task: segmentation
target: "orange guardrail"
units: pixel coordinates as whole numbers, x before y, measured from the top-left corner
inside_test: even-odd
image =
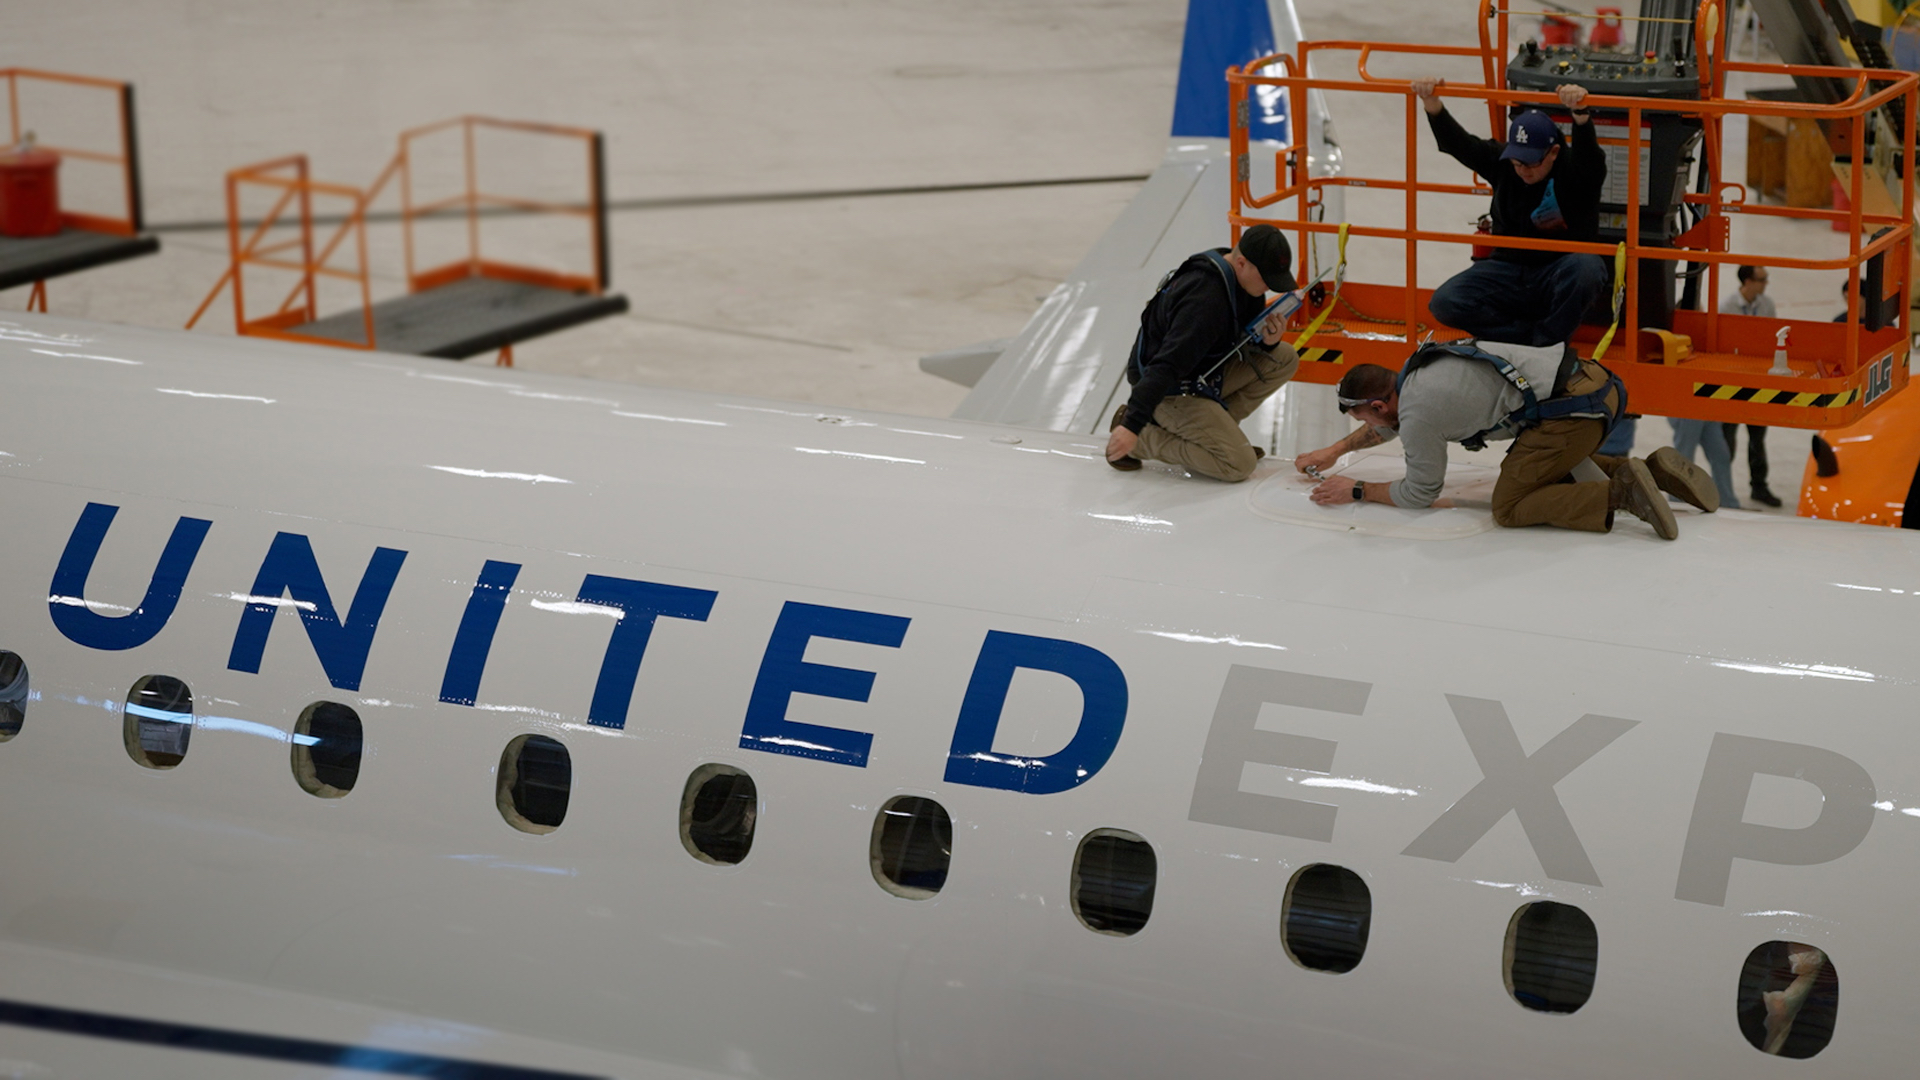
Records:
[[[604,221],[604,162],[602,136],[588,129],[532,122],[466,116],[402,132],[396,162],[399,170],[407,280],[413,292],[467,276],[494,277],[598,294],[605,289],[608,279],[607,236]],[[589,183],[585,202],[565,203],[512,197],[484,192],[478,187],[476,133],[484,128],[581,141]],[[588,221],[591,232],[591,271],[584,274],[567,274],[484,258],[481,241],[481,216],[489,210],[574,216]],[[426,203],[415,203],[412,164],[417,143],[438,134],[458,130],[462,143],[464,190],[454,195]],[[416,222],[449,211],[463,211],[467,223],[468,251],[466,258],[423,270],[416,267]]]
[[[96,213],[61,209],[61,225],[65,227],[121,236],[136,236],[144,227],[139,174],[132,84],[120,81],[22,68],[0,69],[7,86],[9,146],[19,144],[29,130],[35,132],[38,148],[58,153],[63,160],[109,166],[120,172],[122,205]],[[116,150],[87,149],[51,139],[43,125],[35,124],[33,111],[22,99],[22,82],[100,90],[110,93],[117,126]]]
[[[608,282],[603,143],[598,131],[547,124],[465,116],[402,132],[396,154],[367,189],[311,180],[306,156],[296,155],[234,169],[226,176],[230,265],[185,325],[191,330],[225,289],[232,289],[236,333],[361,349],[377,349],[366,232],[369,211],[391,181],[399,179],[399,210],[408,292],[416,293],[474,276],[516,281],[591,295],[603,294]],[[537,200],[487,192],[480,187],[475,133],[488,129],[581,141],[587,178],[585,198],[579,202]],[[483,217],[502,212],[582,218],[588,228],[590,270],[573,273],[488,257],[483,250]],[[424,202],[416,201],[418,142],[449,131],[460,134],[462,189],[452,196]],[[365,339],[355,343],[297,333],[295,328],[320,318],[319,282],[330,277],[357,285]],[[451,215],[465,217],[466,251],[459,259],[422,269],[417,265],[418,231],[422,224]],[[249,268],[295,274],[294,286],[270,314],[248,316],[246,279]],[[345,199],[348,204],[331,236],[316,247],[314,197]],[[276,196],[266,213],[248,222],[241,206],[250,188]],[[351,236],[355,263],[347,269],[335,264],[341,247]],[[279,226],[298,230],[292,239],[268,239]]]
[[[1809,428],[1845,426],[1905,385],[1912,332],[1907,298],[1913,257],[1914,167],[1900,169],[1899,214],[1871,213],[1863,198],[1870,168],[1851,168],[1848,210],[1765,206],[1746,201],[1744,185],[1723,183],[1725,121],[1736,116],[1806,117],[1842,133],[1854,163],[1867,161],[1865,139],[1871,112],[1896,101],[1904,104],[1903,161],[1915,162],[1915,123],[1920,121],[1920,75],[1891,70],[1736,63],[1721,59],[1725,29],[1720,0],[1704,0],[1695,21],[1700,97],[1697,101],[1588,93],[1596,124],[1618,125],[1597,115],[1625,116],[1624,134],[1642,133],[1657,114],[1689,118],[1701,125],[1706,191],[1682,196],[1701,218],[1669,244],[1645,242],[1641,232],[1645,135],[1600,141],[1626,146],[1624,247],[1629,270],[1622,327],[1605,359],[1627,383],[1635,412],[1731,422]],[[1303,281],[1311,277],[1312,236],[1333,234],[1404,243],[1405,275],[1400,283],[1345,283],[1332,318],[1311,342],[1328,363],[1304,363],[1299,377],[1310,382],[1336,383],[1348,363],[1371,362],[1397,369],[1423,334],[1462,336],[1434,321],[1417,280],[1418,245],[1429,243],[1588,252],[1613,261],[1617,244],[1561,242],[1422,228],[1420,194],[1489,195],[1487,185],[1422,180],[1417,162],[1425,115],[1407,80],[1373,76],[1368,61],[1383,55],[1478,58],[1484,84],[1446,82],[1437,92],[1445,98],[1484,102],[1497,137],[1509,105],[1559,106],[1553,94],[1505,89],[1508,45],[1506,11],[1482,0],[1480,48],[1350,41],[1302,42],[1294,55],[1274,54],[1228,70],[1232,171],[1230,220],[1235,240],[1247,225],[1265,221],[1295,233]],[[1404,177],[1310,176],[1306,147],[1289,143],[1274,150],[1274,191],[1252,191],[1251,142],[1243,105],[1250,94],[1284,92],[1292,105],[1313,89],[1403,96]],[[1724,315],[1718,310],[1721,268],[1743,264],[1847,272],[1849,318],[1843,324]],[[1675,310],[1672,331],[1691,337],[1695,352],[1675,362],[1657,349],[1658,337],[1641,332],[1638,268],[1643,260],[1703,264],[1704,310]],[[1847,255],[1832,260],[1731,249],[1729,216],[1737,214],[1832,222],[1849,233]],[[1725,99],[1724,82],[1729,72],[1845,79],[1855,86],[1850,97],[1832,105]],[[1319,221],[1327,188],[1372,188],[1405,192],[1403,227]],[[1882,298],[1900,296],[1898,323],[1870,332],[1861,323],[1860,282],[1876,256],[1884,269]],[[1358,79],[1321,78],[1311,74],[1313,60],[1354,53]],[[1792,375],[1769,375],[1776,330],[1789,325]],[[1589,356],[1605,328],[1586,326],[1575,335],[1575,348]],[[1295,319],[1303,326],[1333,300],[1305,306]]]

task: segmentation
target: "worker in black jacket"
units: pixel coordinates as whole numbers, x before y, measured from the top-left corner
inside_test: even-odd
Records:
[[[1570,141],[1544,111],[1527,110],[1510,120],[1507,141],[1472,137],[1449,113],[1435,92],[1444,81],[1425,77],[1411,81],[1412,92],[1420,98],[1438,146],[1492,185],[1491,221],[1493,235],[1596,243],[1600,195],[1608,175],[1608,162],[1597,141],[1583,88],[1568,84],[1556,89],[1572,120]],[[1475,338],[1535,346],[1568,341],[1595,297],[1607,287],[1611,275],[1607,260],[1596,254],[1500,247],[1439,286],[1428,305],[1436,319]]]
[[[1260,456],[1238,425],[1296,372],[1299,361],[1294,349],[1280,341],[1285,319],[1270,315],[1251,339],[1246,330],[1264,309],[1266,291],[1291,292],[1298,286],[1291,271],[1292,255],[1287,238],[1270,224],[1248,227],[1236,247],[1197,253],[1168,276],[1144,310],[1127,371],[1133,394],[1113,417],[1106,458],[1116,470],[1139,470],[1142,460],[1162,460],[1210,477],[1235,483],[1250,476]]]

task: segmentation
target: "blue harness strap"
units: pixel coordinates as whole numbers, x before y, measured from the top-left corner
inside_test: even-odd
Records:
[[[1410,373],[1443,356],[1454,356],[1489,363],[1524,397],[1522,407],[1509,413],[1501,425],[1517,433],[1550,420],[1574,418],[1600,419],[1603,423],[1603,441],[1627,412],[1627,390],[1621,378],[1602,366],[1608,380],[1596,390],[1575,396],[1565,393],[1565,386],[1581,363],[1569,345],[1555,384],[1542,401],[1533,383],[1508,360],[1480,348],[1474,339],[1424,345],[1410,357],[1396,377],[1396,393]],[[1486,448],[1488,436],[1500,428],[1489,428],[1459,441],[1471,452]],[[1610,408],[1606,399],[1610,393],[1616,394],[1616,405]]]

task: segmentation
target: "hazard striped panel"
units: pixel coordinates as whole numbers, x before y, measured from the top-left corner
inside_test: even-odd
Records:
[[[1835,393],[1813,393],[1779,389],[1769,389],[1716,384],[1693,383],[1693,397],[1796,407],[1828,408],[1848,406],[1860,396],[1857,387]]]
[[[1302,362],[1344,363],[1342,350],[1321,347],[1307,348],[1298,355]]]

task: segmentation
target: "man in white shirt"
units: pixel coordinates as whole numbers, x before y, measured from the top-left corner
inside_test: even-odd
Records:
[[[1777,318],[1774,301],[1766,294],[1768,273],[1765,267],[1742,265],[1737,270],[1738,288],[1721,302],[1721,313],[1768,318]],[[1767,428],[1763,426],[1748,425],[1748,460],[1751,483],[1751,495],[1755,502],[1778,508],[1783,502],[1770,491],[1768,484],[1769,466],[1764,442]],[[1730,455],[1736,446],[1738,424],[1722,424]]]

